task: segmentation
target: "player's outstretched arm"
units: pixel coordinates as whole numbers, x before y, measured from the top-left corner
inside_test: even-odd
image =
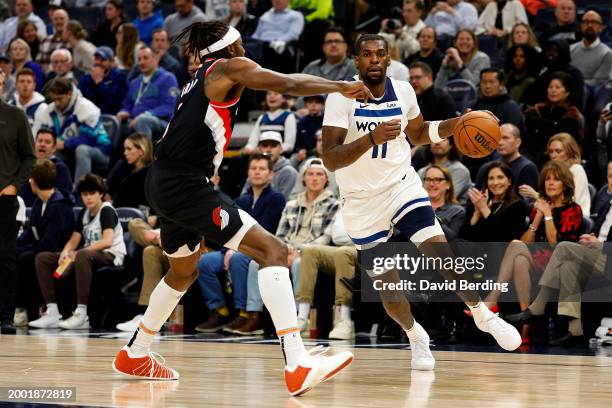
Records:
[[[305,74],[284,74],[263,68],[253,61],[246,58],[233,58],[228,60],[224,68],[224,75],[235,83],[239,83],[248,88],[256,90],[271,90],[281,93],[285,93],[297,96],[306,96],[316,94],[324,94],[338,92],[344,96],[353,99],[362,99],[366,100],[373,97],[368,88],[360,81],[346,82],[348,81],[331,81],[323,78]]]
[[[323,126],[322,131],[322,155],[325,166],[331,171],[351,165],[375,145],[381,144],[394,139],[401,133],[401,127],[399,118],[379,124],[373,131],[364,135],[350,143],[343,144],[347,133],[347,129],[331,126]]]
[[[458,117],[436,122],[424,121],[421,113],[419,116],[409,121],[407,126],[404,131],[408,139],[412,146],[416,146],[433,143],[429,134],[430,126],[438,126],[437,131],[438,135],[442,139],[450,138],[453,134],[453,129],[460,118]]]

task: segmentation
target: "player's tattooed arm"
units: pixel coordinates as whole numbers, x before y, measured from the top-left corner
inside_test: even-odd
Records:
[[[416,146],[430,144],[431,140],[429,134],[429,130],[430,122],[424,120],[421,114],[416,118],[409,121],[407,126],[404,131],[408,139],[412,146]],[[450,119],[439,122],[438,133],[440,138],[445,139],[452,136],[455,125],[458,121],[459,117]]]
[[[347,133],[347,129],[330,126],[323,126],[322,131],[322,157],[326,168],[332,171],[348,166],[357,160],[373,146],[367,134],[362,137],[357,139],[350,143],[343,144]]]

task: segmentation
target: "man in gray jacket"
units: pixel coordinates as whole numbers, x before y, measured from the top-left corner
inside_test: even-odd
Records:
[[[271,183],[271,187],[284,195],[287,200],[295,185],[298,175],[297,170],[292,166],[290,161],[281,155],[282,151],[282,136],[279,132],[271,131],[261,133],[259,141],[258,149],[261,153],[270,154],[273,165],[273,170],[274,174]],[[250,186],[248,179],[242,190],[241,194],[245,194]]]
[[[31,130],[27,117],[21,109],[11,106],[0,100],[0,126],[3,130],[0,134],[0,273],[0,317],[2,333],[14,332],[13,315],[15,308],[16,264],[16,242],[18,230],[16,219],[18,208],[17,192],[21,184],[27,180],[36,161]],[[0,72],[0,95],[2,94],[5,76],[3,72]]]

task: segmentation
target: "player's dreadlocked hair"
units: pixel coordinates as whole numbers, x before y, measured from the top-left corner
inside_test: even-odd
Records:
[[[209,22],[196,22],[185,28],[176,38],[173,43],[181,43],[185,38],[184,49],[185,55],[194,55],[200,58],[200,50],[205,49],[219,40],[230,30],[227,24],[217,21]],[[231,56],[225,47],[224,49],[217,51],[206,56],[206,58],[230,58]]]

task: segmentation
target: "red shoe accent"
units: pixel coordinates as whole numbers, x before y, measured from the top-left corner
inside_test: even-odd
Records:
[[[312,368],[308,368],[300,366],[296,366],[298,367],[292,372],[285,370],[285,378],[288,390],[292,395],[302,387],[306,379]],[[300,395],[310,390],[310,388],[306,388],[306,389],[295,395],[296,396]]]
[[[322,382],[332,378],[344,368],[350,364],[353,360],[352,356],[351,358],[347,360],[341,365],[322,379]]]
[[[118,353],[113,362],[113,369],[117,372],[124,375],[143,379],[162,380],[176,380],[180,377],[176,371],[164,365],[164,361],[159,361],[156,354],[150,352],[147,356],[141,357],[130,357],[128,351],[128,347],[124,346]]]

